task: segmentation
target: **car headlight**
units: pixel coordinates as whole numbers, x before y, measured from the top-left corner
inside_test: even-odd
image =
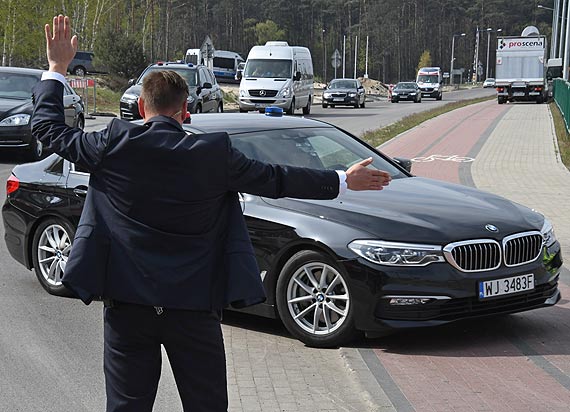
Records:
[[[352,92],[348,94],[350,98],[351,97],[356,97],[357,94]]]
[[[331,96],[331,93],[329,93],[325,92],[324,94],[323,92],[323,97],[326,98],[331,98],[332,94]]]
[[[434,91],[438,91],[439,89],[438,85],[437,87],[436,85],[434,88]]]
[[[139,96],[132,94],[124,94],[121,98],[120,100],[124,102],[132,102],[137,101]]]
[[[397,94],[398,96],[398,92],[394,91],[393,90],[392,95],[396,96]]]
[[[192,104],[195,100],[193,96],[189,95],[187,99],[187,103],[190,104]]]
[[[547,247],[550,246],[555,243],[557,239],[556,238],[554,230],[551,222],[546,218],[545,217],[541,232],[545,240],[545,244]]]
[[[240,97],[247,97],[248,95],[247,91],[242,89],[241,89],[239,93]]]
[[[292,91],[291,87],[287,86],[288,87],[284,87],[279,93],[278,96],[286,98],[292,95]]]
[[[29,124],[30,118],[31,116],[28,114],[16,114],[18,115],[13,115],[6,118],[1,121],[0,122],[0,126],[21,126]]]
[[[413,95],[411,96],[418,94],[415,92],[411,92],[410,95]]]
[[[413,244],[375,240],[356,240],[347,245],[353,252],[371,262],[382,265],[395,266],[425,266],[431,263],[440,262],[445,262],[441,246],[433,245]]]

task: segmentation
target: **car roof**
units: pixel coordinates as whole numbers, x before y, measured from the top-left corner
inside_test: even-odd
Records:
[[[158,62],[148,66],[148,68],[155,67],[167,67],[183,69],[189,69],[193,70],[201,66],[206,67],[202,65],[196,65],[191,63],[175,62]]]
[[[270,116],[262,114],[226,113],[219,113],[215,114],[204,114],[192,115],[190,125],[183,124],[185,129],[194,133],[226,132],[230,135],[255,131],[281,129],[310,128],[334,128],[334,126],[324,122],[312,119],[302,117],[284,116]]]
[[[40,77],[44,71],[45,73],[45,70],[37,69],[26,68],[16,67],[0,67],[0,72],[15,73],[19,73],[35,75],[40,75]]]

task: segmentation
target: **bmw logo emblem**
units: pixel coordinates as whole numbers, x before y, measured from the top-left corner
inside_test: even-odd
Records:
[[[495,233],[499,232],[499,229],[495,226],[491,224],[487,224],[484,228],[490,232]]]

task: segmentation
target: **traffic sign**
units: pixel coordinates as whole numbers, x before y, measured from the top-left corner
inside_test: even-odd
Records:
[[[338,49],[335,49],[335,50],[331,57],[331,63],[332,67],[336,69],[340,67],[341,65],[341,57],[340,53]]]

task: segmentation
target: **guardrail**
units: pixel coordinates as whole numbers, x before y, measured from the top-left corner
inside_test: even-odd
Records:
[[[561,112],[565,122],[567,131],[570,131],[570,83],[562,79],[558,78],[553,80],[554,94],[554,99],[556,104]]]

